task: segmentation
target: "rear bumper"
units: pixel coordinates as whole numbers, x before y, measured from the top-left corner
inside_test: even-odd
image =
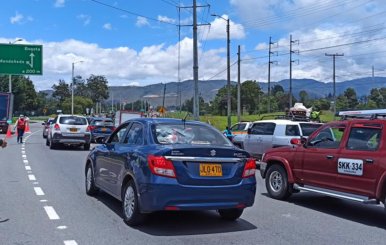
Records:
[[[175,179],[170,179],[167,184],[144,184],[139,187],[139,191],[140,195],[139,199],[142,213],[165,210],[171,207],[177,210],[211,210],[249,207],[253,205],[256,191],[256,182],[254,178],[249,178],[247,179],[243,179],[242,182],[237,185],[227,186],[185,186],[179,185]]]
[[[83,136],[79,136],[73,135],[75,136],[66,135],[55,133],[51,139],[53,143],[67,144],[70,145],[77,145],[90,144],[91,140],[91,135],[89,134],[84,134]]]

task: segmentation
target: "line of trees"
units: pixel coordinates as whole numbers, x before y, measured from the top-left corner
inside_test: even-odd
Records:
[[[53,92],[51,96],[45,92],[36,92],[33,82],[29,77],[23,76],[12,76],[12,92],[14,96],[14,114],[41,115],[48,115],[55,114],[58,110],[62,110],[63,113],[71,113],[71,108],[72,96],[71,98],[72,84],[74,87],[74,114],[86,114],[86,108],[93,108],[96,104],[109,98],[108,87],[108,81],[104,76],[96,75],[90,75],[90,78],[84,79],[80,76],[75,77],[73,84],[61,80],[52,86]],[[9,91],[8,84],[8,76],[0,76],[0,91],[7,92]]]
[[[52,95],[42,92],[36,92],[33,82],[29,77],[23,76],[12,76],[12,91],[14,95],[14,114],[23,113],[29,115],[33,114],[38,115],[46,115],[55,114],[59,108],[64,113],[71,113],[71,86],[73,85],[62,80],[52,86],[53,91]],[[104,76],[96,75],[91,75],[86,80],[80,76],[76,76],[73,83],[74,89],[74,113],[79,114],[86,114],[86,108],[94,108],[97,103],[104,105],[105,111],[108,112],[108,102],[106,101],[109,97],[108,82]],[[337,110],[364,109],[386,108],[386,88],[373,88],[368,96],[363,96],[359,98],[353,88],[348,88],[341,94],[337,96],[336,105]],[[268,95],[264,93],[256,81],[249,80],[241,83],[241,103],[242,113],[255,114],[266,113],[268,106]],[[217,93],[213,101],[209,102],[205,102],[203,98],[199,96],[200,113],[204,114],[221,115],[225,116],[227,112],[227,89],[224,85]],[[307,92],[303,89],[296,98],[292,98],[293,103],[297,102],[301,102],[307,107],[313,107],[314,110],[331,110],[333,98],[331,93],[324,98],[313,99],[309,97]],[[289,106],[289,94],[285,91],[281,85],[276,85],[271,88],[270,104],[271,112],[285,111]],[[151,105],[147,103],[139,100],[131,103],[126,104],[124,109],[138,111],[143,110],[147,111]],[[231,112],[235,115],[237,111],[237,86],[231,86]],[[0,91],[4,92],[8,92],[8,76],[0,76]],[[185,100],[182,106],[181,111],[193,111],[193,98]]]
[[[336,103],[337,111],[342,110],[365,109],[386,108],[386,88],[373,88],[368,96],[357,97],[356,91],[352,88],[347,88],[344,93],[337,96]],[[253,114],[268,113],[268,95],[264,93],[257,82],[249,80],[241,83],[241,103],[242,113]],[[203,112],[215,115],[221,115],[225,116],[227,112],[227,88],[225,85],[223,88],[219,89],[215,99],[209,103],[205,103],[202,97],[200,97],[200,113]],[[330,93],[324,98],[312,99],[305,90],[299,91],[298,99],[293,96],[292,101],[294,103],[299,102],[303,103],[306,107],[313,107],[313,109],[318,111],[323,110],[328,110],[332,108],[333,97]],[[271,88],[270,104],[271,112],[283,112],[289,108],[289,93],[284,91],[283,87],[280,85],[276,85]],[[231,86],[231,110],[232,114],[237,114],[237,86]],[[193,111],[193,98],[192,98],[183,102],[182,109],[188,111]]]

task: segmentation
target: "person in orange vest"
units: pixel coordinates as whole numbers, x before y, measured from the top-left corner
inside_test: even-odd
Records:
[[[27,123],[25,118],[24,115],[20,115],[19,119],[16,121],[14,129],[17,129],[17,142],[19,143],[23,143],[23,137],[26,125],[26,123]]]

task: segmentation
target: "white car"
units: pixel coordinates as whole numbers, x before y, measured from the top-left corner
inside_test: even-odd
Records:
[[[59,114],[49,126],[48,133],[46,141],[46,145],[51,147],[49,149],[54,149],[61,145],[68,145],[83,146],[84,150],[90,150],[91,135],[89,125],[87,120],[84,116],[70,115]]]
[[[322,125],[321,123],[310,122],[304,121],[294,121],[288,120],[277,119],[273,120],[269,120],[255,121],[248,130],[248,133],[245,137],[242,145],[244,149],[252,155],[260,159],[262,155],[267,149],[272,148],[291,145],[290,141],[294,138],[308,137],[312,133]]]

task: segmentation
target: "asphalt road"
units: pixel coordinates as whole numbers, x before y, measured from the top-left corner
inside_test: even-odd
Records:
[[[257,194],[254,206],[245,210],[241,218],[236,222],[224,222],[214,211],[200,212],[161,212],[151,215],[145,225],[134,228],[125,225],[121,216],[121,203],[101,192],[97,197],[86,196],[84,188],[84,161],[88,152],[78,149],[70,149],[50,150],[42,137],[42,126],[37,123],[31,125],[32,134],[27,134],[24,144],[17,144],[15,135],[9,141],[8,147],[0,150],[0,229],[0,244],[5,245],[12,244],[45,245],[64,244],[68,245],[85,244],[185,244],[351,244],[384,244],[386,236],[386,216],[382,205],[368,206],[356,203],[308,193],[296,194],[286,201],[273,200],[267,196],[263,180],[257,175]]]

